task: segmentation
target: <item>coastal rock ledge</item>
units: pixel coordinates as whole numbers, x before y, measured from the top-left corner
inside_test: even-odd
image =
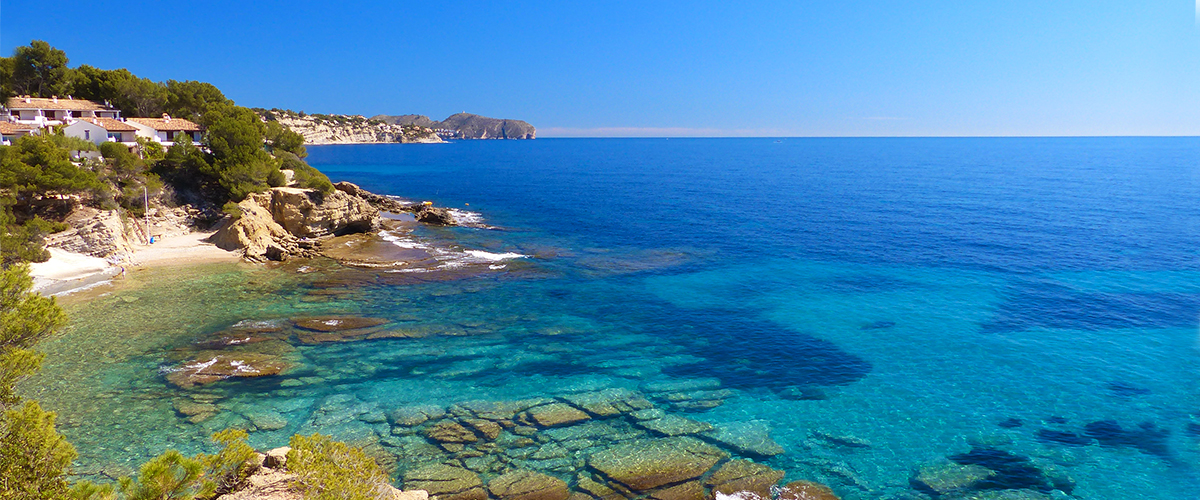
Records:
[[[252,261],[281,260],[294,256],[303,257],[316,257],[317,244],[314,239],[326,236],[364,232],[378,229],[380,223],[379,210],[363,199],[340,191],[321,193],[314,190],[280,187],[251,195],[237,205],[240,215],[230,215],[220,225],[209,241],[224,250],[242,251],[245,258]]]

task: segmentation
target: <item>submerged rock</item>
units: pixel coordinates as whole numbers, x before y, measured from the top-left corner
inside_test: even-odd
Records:
[[[571,404],[597,417],[606,417],[650,408],[654,406],[638,392],[625,389],[612,388],[601,391],[567,395],[562,398]]]
[[[483,488],[483,483],[478,474],[464,468],[445,464],[429,464],[409,471],[404,476],[404,486],[406,490],[425,490],[432,496],[442,500],[487,500],[487,494]]]
[[[841,500],[829,487],[822,484],[808,481],[795,481],[787,484],[780,489],[777,500]]]
[[[199,385],[207,384],[233,377],[255,377],[276,375],[291,367],[289,363],[275,356],[260,353],[240,352],[202,352],[193,360],[185,363],[167,374],[166,377],[169,382],[181,388],[189,388]]]
[[[997,473],[983,466],[972,464],[942,463],[921,467],[916,476],[912,479],[913,486],[920,490],[941,495],[970,491],[978,488]]]
[[[374,318],[350,316],[324,316],[299,319],[294,320],[294,323],[297,328],[319,332],[331,332],[362,329],[386,324],[388,320],[380,318]]]
[[[575,408],[564,403],[553,403],[551,404],[532,408],[528,410],[529,417],[541,427],[553,427],[571,424],[590,419],[587,414]]]
[[[678,436],[692,434],[696,434],[709,431],[714,428],[711,424],[673,415],[664,415],[662,418],[650,420],[639,420],[636,425],[664,436]]]
[[[593,454],[588,460],[589,466],[604,475],[634,491],[642,492],[700,477],[727,455],[719,449],[692,438],[680,437],[634,442],[618,445]]]
[[[466,443],[478,441],[478,437],[475,433],[456,422],[449,420],[445,420],[434,425],[425,430],[426,435],[433,440],[442,443]]]
[[[769,436],[770,428],[766,422],[761,420],[744,422],[737,422],[720,426],[712,437],[712,439],[735,449],[741,454],[766,457],[778,455],[784,453],[784,449]]]
[[[440,407],[433,405],[418,405],[398,408],[388,414],[389,419],[395,426],[409,427],[413,427],[421,424],[429,420],[440,418],[445,415],[445,410]]]
[[[734,460],[724,464],[706,480],[707,484],[711,487],[714,494],[732,494],[740,492],[750,492],[763,499],[771,499],[771,488],[783,478],[785,473],[767,466],[746,460]]]
[[[500,500],[567,500],[570,494],[567,484],[560,479],[536,472],[525,470],[515,470],[504,474],[488,482],[487,488],[493,498]]]

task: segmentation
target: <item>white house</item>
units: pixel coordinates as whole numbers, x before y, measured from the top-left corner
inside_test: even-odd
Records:
[[[63,129],[64,134],[70,137],[77,137],[94,143],[98,145],[104,142],[118,142],[130,147],[136,145],[137,129],[128,123],[111,118],[79,118]]]
[[[10,145],[22,136],[36,133],[37,128],[31,125],[7,122],[0,122],[0,144],[6,145]]]
[[[203,128],[199,125],[183,118],[173,118],[164,113],[162,118],[129,118],[124,122],[137,128],[137,136],[146,137],[161,143],[165,146],[170,146],[174,144],[174,140],[181,134],[189,136],[194,143],[199,143],[202,138]]]
[[[120,119],[120,110],[109,105],[81,99],[50,97],[52,98],[39,98],[27,96],[10,97],[6,102],[0,119],[5,121],[37,126],[59,125],[72,122],[77,119],[84,118],[101,118]]]

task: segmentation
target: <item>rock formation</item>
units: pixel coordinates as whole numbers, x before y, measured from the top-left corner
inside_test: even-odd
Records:
[[[387,143],[444,143],[432,127],[416,125],[401,125],[391,124],[357,115],[310,115],[285,111],[273,110],[262,112],[264,119],[277,122],[287,128],[304,136],[306,144],[318,145],[325,144]]]
[[[377,115],[370,119],[397,125],[407,125],[425,127],[441,131],[453,131],[452,139],[535,139],[537,129],[527,122],[521,120],[499,119],[486,117],[468,113],[459,113],[450,116],[440,122],[431,120],[427,117],[422,115],[401,115],[397,116]]]
[[[331,235],[369,231],[379,227],[379,210],[364,200],[341,191],[324,194],[315,191],[295,188],[274,188],[266,192],[253,194],[238,204],[242,216],[235,219],[231,217],[221,224],[210,240],[219,247],[228,250],[241,250],[248,260],[284,260],[291,256],[314,257],[316,245],[312,239]]]

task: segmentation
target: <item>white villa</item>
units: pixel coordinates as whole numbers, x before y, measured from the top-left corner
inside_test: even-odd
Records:
[[[194,144],[201,142],[203,129],[199,125],[189,120],[178,118],[174,118],[164,113],[162,118],[128,118],[125,123],[137,128],[137,135],[149,138],[166,146],[172,146],[177,138],[181,136],[188,136]]]
[[[136,140],[138,129],[128,123],[111,118],[79,118],[63,129],[64,134],[70,137],[77,137],[94,143],[98,145],[104,142],[117,142],[132,147],[137,145]]]
[[[0,109],[0,142],[10,143],[21,136],[40,132],[43,127],[65,125],[63,131],[67,136],[80,138],[98,144],[105,142],[117,142],[132,147],[136,146],[136,137],[143,137],[168,147],[182,134],[188,136],[194,144],[202,140],[203,127],[191,121],[163,114],[162,118],[121,118],[120,110],[106,103],[68,97],[39,98],[27,96],[10,97]]]
[[[103,118],[120,119],[120,110],[109,105],[83,99],[63,98],[54,97],[50,98],[38,98],[26,96],[8,98],[4,108],[6,121],[41,127],[52,125],[60,125],[81,118]]]

